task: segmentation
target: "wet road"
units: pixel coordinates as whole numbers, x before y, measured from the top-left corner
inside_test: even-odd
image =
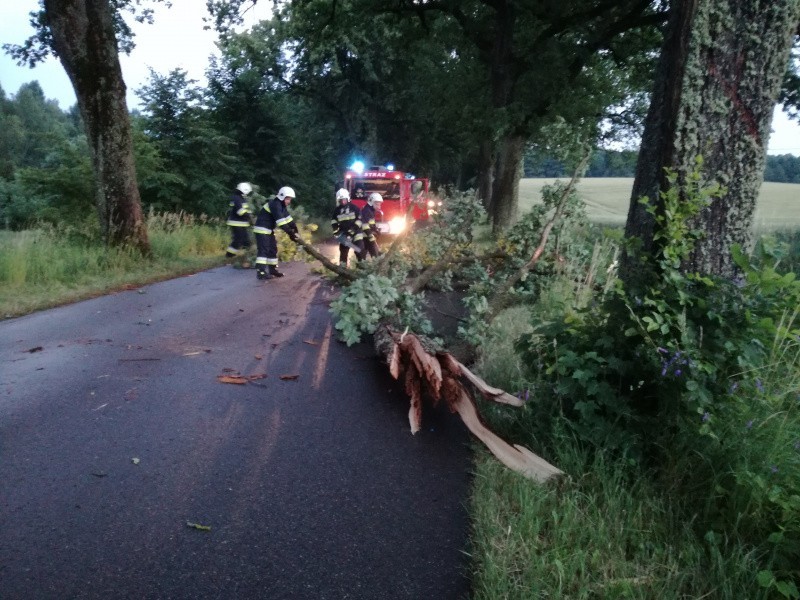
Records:
[[[286,278],[257,283],[254,272],[226,267],[0,322],[0,598],[193,598],[446,599],[468,597],[466,504],[471,471],[468,434],[456,416],[427,411],[422,432],[412,437],[407,422],[408,401],[366,344],[350,348],[336,341],[328,306],[337,291],[301,263],[285,264]],[[221,383],[218,376],[247,377],[246,385]]]

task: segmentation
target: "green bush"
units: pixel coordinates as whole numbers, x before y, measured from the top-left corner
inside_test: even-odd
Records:
[[[656,239],[660,251],[644,284],[633,292],[619,284],[599,302],[569,312],[565,318],[549,321],[535,320],[533,331],[517,345],[541,403],[529,411],[529,420],[552,425],[555,415],[565,415],[579,439],[652,469],[666,490],[674,493],[698,531],[722,547],[735,541],[752,545],[761,569],[760,583],[788,597],[797,597],[795,583],[800,576],[800,418],[797,411],[800,376],[798,312],[800,287],[793,273],[780,272],[769,244],[761,244],[761,253],[751,258],[737,250],[734,257],[743,275],[734,282],[682,272],[681,268],[700,232],[690,229],[692,218],[717,191],[704,187],[697,173],[682,196],[675,185],[663,195],[664,212],[649,208],[658,225]]]

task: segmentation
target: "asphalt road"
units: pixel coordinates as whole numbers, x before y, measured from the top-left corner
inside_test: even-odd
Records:
[[[408,400],[366,343],[349,349],[336,340],[328,305],[337,291],[302,263],[283,265],[287,277],[258,283],[254,271],[226,267],[0,322],[0,599],[92,598],[445,599],[469,596],[467,495],[471,476],[469,437],[458,417],[428,409],[422,431],[412,437],[407,420]],[[217,376],[249,377],[247,384],[221,383]]]

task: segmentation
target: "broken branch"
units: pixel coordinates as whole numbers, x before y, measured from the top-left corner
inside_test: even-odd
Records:
[[[384,326],[375,332],[375,348],[387,361],[390,372],[395,379],[403,378],[405,390],[410,399],[409,420],[411,431],[415,434],[421,427],[421,402],[426,393],[434,402],[443,397],[451,410],[458,413],[468,428],[504,465],[529,478],[542,482],[564,473],[525,447],[508,444],[488,428],[480,418],[476,404],[461,379],[470,383],[488,399],[520,407],[523,401],[498,388],[491,387],[447,352],[433,352],[427,349],[423,340],[412,333],[401,334]]]
[[[324,267],[351,282],[355,281],[357,277],[352,271],[348,269],[335,264],[332,262],[309,243],[299,238],[296,241],[297,245],[301,246],[305,251],[320,262]]]

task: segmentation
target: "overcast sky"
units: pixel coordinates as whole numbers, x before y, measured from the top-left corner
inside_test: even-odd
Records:
[[[203,18],[206,14],[206,0],[173,0],[173,8],[157,7],[155,25],[132,24],[136,35],[136,47],[130,56],[121,55],[120,60],[128,92],[128,104],[130,108],[139,107],[139,99],[134,92],[148,82],[150,67],[163,76],[177,68],[185,70],[190,78],[205,84],[204,74],[210,55],[218,53],[215,46],[216,34],[203,30]],[[14,95],[22,84],[35,80],[39,82],[47,98],[57,100],[63,110],[75,104],[75,96],[70,83],[59,62],[51,58],[33,69],[18,66],[0,49],[0,84],[7,95]],[[38,0],[3,0],[0,9],[0,43],[22,43],[32,32],[27,14],[38,9]],[[800,124],[789,120],[781,110],[776,109],[768,153],[773,154],[792,154],[800,156]],[[266,18],[269,2],[262,2],[261,13],[252,12],[247,15],[247,24],[252,24],[257,18]]]

